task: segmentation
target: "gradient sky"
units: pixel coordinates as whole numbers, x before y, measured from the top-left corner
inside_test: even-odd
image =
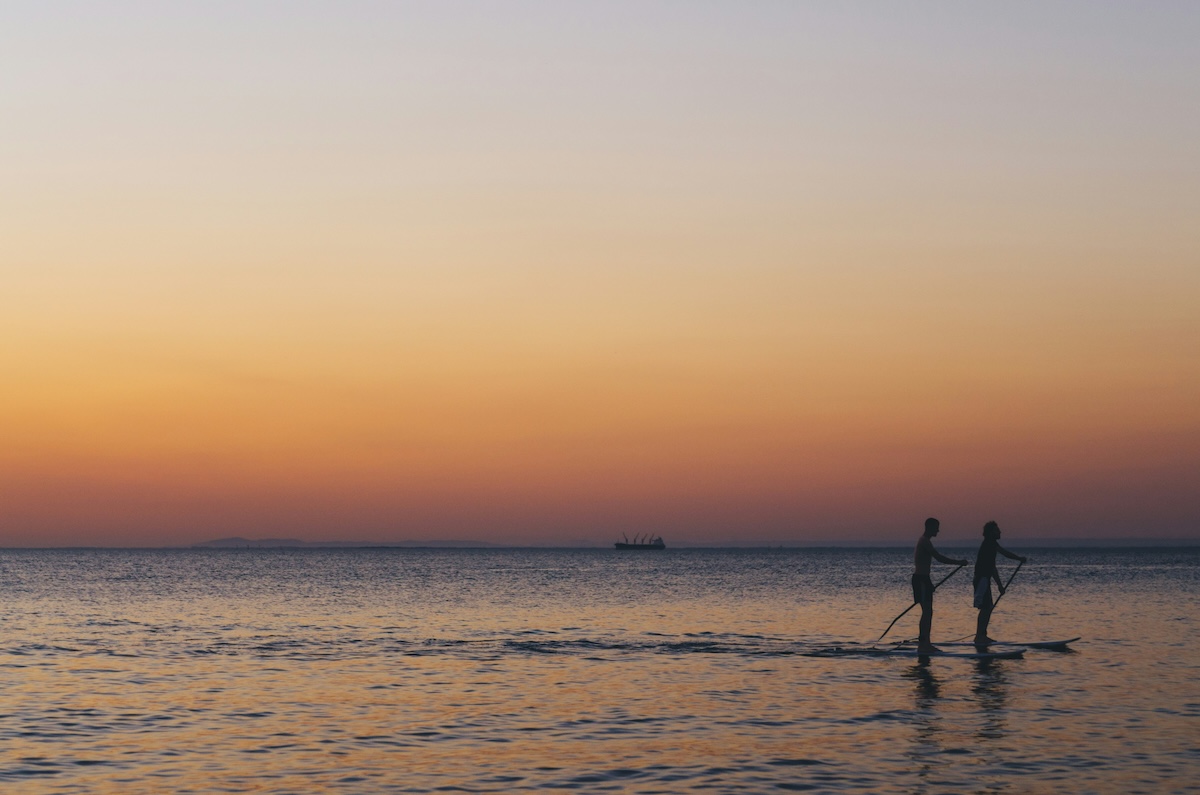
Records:
[[[943,540],[976,540],[982,522],[996,518],[1014,543],[1022,537],[1200,537],[1200,4],[1115,3],[239,2],[5,2],[0,19],[0,546],[180,544],[231,535],[370,540],[445,539],[572,544],[653,530],[671,541],[790,544],[820,539],[912,540],[927,514],[943,518]]]

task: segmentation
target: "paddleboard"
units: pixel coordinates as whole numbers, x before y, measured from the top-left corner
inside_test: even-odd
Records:
[[[942,651],[934,653],[919,652],[916,648],[897,648],[888,650],[879,650],[880,654],[891,656],[926,657],[931,658],[945,657],[979,659],[983,660],[994,659],[1010,659],[1022,657],[1026,648],[1007,649],[999,651],[977,651],[973,652],[959,651]]]
[[[1081,636],[1063,640],[1024,642],[998,641],[987,645],[988,649],[999,647],[1017,647],[1050,650],[1065,650],[1072,643],[1081,639]],[[975,647],[974,642],[938,642],[937,646],[956,647]]]

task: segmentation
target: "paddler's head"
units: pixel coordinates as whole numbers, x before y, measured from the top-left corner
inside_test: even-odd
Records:
[[[936,518],[930,517],[925,520],[925,526],[924,535],[931,537],[935,536],[938,534],[940,527],[940,522]]]
[[[998,540],[1001,536],[1001,532],[998,524],[994,521],[990,521],[983,526],[983,537],[986,539],[994,539]]]

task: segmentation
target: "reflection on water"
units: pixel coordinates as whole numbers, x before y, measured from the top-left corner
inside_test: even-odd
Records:
[[[982,721],[976,736],[982,742],[1004,738],[1006,725],[1007,687],[1004,661],[984,660],[977,660],[972,689]]]
[[[923,657],[903,674],[913,682],[914,707],[913,714],[914,738],[910,757],[916,774],[921,783],[927,786],[941,759],[943,750],[940,740],[942,718],[939,713],[939,702],[941,694],[941,683],[934,670],[930,659]]]
[[[875,638],[908,596],[907,550],[824,550],[781,552],[668,551],[654,556],[618,556],[608,551],[483,551],[357,550],[353,551],[0,551],[0,786],[22,793],[562,791],[759,792],[776,790],[937,792],[1186,791],[1199,776],[1196,604],[1200,556],[1190,552],[1041,552],[1042,569],[1027,565],[992,622],[997,634],[1026,638],[1085,635],[1078,653],[1029,652],[1020,660],[808,656],[825,647]],[[934,638],[955,637],[972,627],[969,588],[941,595]]]
[[[1008,742],[1008,669],[1024,661],[1002,660],[966,660],[956,669],[947,669],[938,658],[922,657],[903,674],[912,684],[912,736],[909,757],[921,791],[937,790],[940,786],[952,789],[954,785],[945,774],[955,756],[969,756],[990,766],[1006,764],[1014,746]],[[992,792],[1008,789],[1009,784],[1004,778],[977,774],[971,791]],[[961,677],[968,693],[968,698],[960,698],[956,687],[942,680],[954,676]],[[975,726],[973,734],[956,735],[967,725]]]

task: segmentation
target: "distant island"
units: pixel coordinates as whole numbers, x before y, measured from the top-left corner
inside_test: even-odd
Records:
[[[498,548],[506,545],[478,541],[462,540],[415,540],[390,542],[372,541],[305,541],[300,539],[280,538],[250,539],[241,537],[229,537],[192,544],[191,548],[226,549],[304,548],[475,548]]]
[[[612,544],[581,539],[554,545],[546,544],[496,543],[475,540],[441,539],[390,541],[309,541],[291,538],[260,538],[228,537],[186,545],[192,549],[327,549],[348,548],[357,549],[374,548],[443,549],[612,549]],[[908,543],[891,540],[842,540],[822,540],[799,541],[788,543],[740,543],[692,542],[685,540],[671,544],[674,549],[714,550],[727,549],[769,550],[830,549],[907,549]],[[1060,539],[1040,537],[1020,538],[1014,537],[1008,540],[1013,547],[1040,548],[1171,548],[1200,546],[1200,539],[1162,538],[1118,538]],[[973,539],[947,539],[944,544],[947,548],[967,548],[975,543]]]

